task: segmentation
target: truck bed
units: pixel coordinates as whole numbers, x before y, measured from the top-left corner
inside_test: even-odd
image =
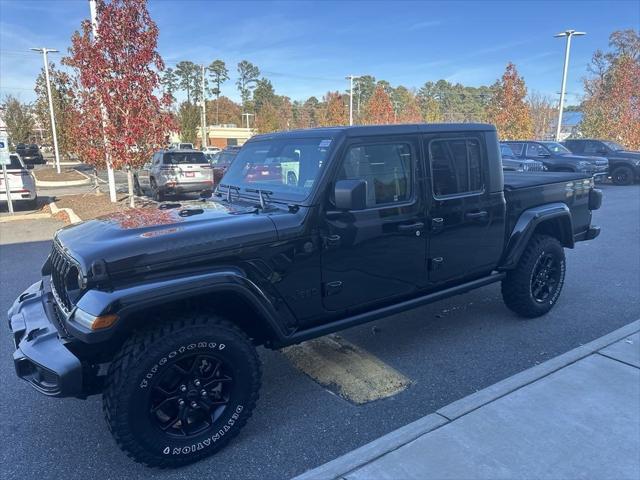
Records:
[[[567,172],[534,172],[528,173],[504,172],[504,193],[507,205],[507,231],[512,232],[520,216],[525,210],[542,205],[553,203],[564,203],[571,210],[573,233],[575,235],[585,231],[589,227],[591,219],[591,212],[588,207],[590,186],[590,175],[586,174]]]
[[[591,177],[587,174],[582,173],[566,172],[504,172],[504,188],[506,191],[519,189],[548,184],[580,180]]]

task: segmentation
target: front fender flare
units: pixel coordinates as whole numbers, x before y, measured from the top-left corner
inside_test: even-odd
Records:
[[[278,315],[271,301],[266,294],[239,269],[230,268],[169,279],[161,279],[110,291],[90,290],[83,295],[77,303],[77,307],[94,316],[116,313],[120,317],[113,327],[102,330],[90,331],[74,322],[72,314],[67,324],[68,329],[76,336],[86,343],[95,343],[107,340],[117,332],[125,327],[127,317],[151,307],[208,293],[225,292],[234,292],[246,299],[265,321],[267,327],[273,335],[274,339],[283,339],[286,335],[277,319]]]
[[[561,230],[558,235],[564,247],[570,248],[574,248],[574,240],[571,213],[567,205],[561,202],[557,202],[531,208],[526,210],[520,215],[512,232],[508,240],[504,255],[499,264],[498,270],[509,270],[515,268],[531,237],[538,226],[544,222],[555,220],[559,225]]]

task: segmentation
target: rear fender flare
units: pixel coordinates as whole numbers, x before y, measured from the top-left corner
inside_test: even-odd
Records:
[[[559,202],[531,208],[524,211],[518,219],[514,228],[509,237],[503,258],[499,264],[498,270],[509,270],[515,268],[529,241],[537,228],[545,222],[554,222],[555,228],[559,230],[556,235],[564,247],[569,248],[573,248],[575,244],[574,242],[571,212],[566,204]]]

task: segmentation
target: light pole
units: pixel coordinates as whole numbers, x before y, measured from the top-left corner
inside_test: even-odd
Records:
[[[569,61],[571,41],[572,36],[582,36],[586,34],[586,32],[578,32],[574,30],[567,30],[553,36],[556,37],[566,37],[566,43],[564,64],[560,96],[558,120],[555,138],[556,142],[560,140],[560,136],[561,130],[564,102],[567,74]]]
[[[50,53],[54,53],[59,51],[55,49],[41,48],[31,48],[31,50],[43,54],[44,68],[50,114],[53,141],[54,145],[54,151],[56,168],[57,174],[61,173],[60,166],[60,162],[57,138],[57,134],[55,120],[51,90],[47,54]]]
[[[202,71],[202,80],[201,84],[202,92],[202,113],[201,111],[202,119],[202,139],[201,146],[203,150],[207,148],[206,127],[206,109],[205,86],[205,75],[206,67],[203,65],[201,65]]]
[[[350,81],[349,96],[349,125],[353,125],[353,83],[354,79],[356,79],[361,78],[358,76],[350,75],[346,77],[345,78]]]

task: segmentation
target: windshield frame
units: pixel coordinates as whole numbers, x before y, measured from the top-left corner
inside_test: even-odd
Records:
[[[300,205],[307,206],[312,204],[319,189],[323,188],[325,178],[332,162],[332,158],[339,142],[339,137],[332,135],[324,135],[314,132],[309,135],[281,135],[263,138],[257,138],[247,141],[237,153],[217,188],[218,192],[225,198],[228,192],[226,186],[240,187],[240,191],[232,190],[231,198],[240,197],[258,200],[260,196],[257,189],[268,195],[268,202]],[[320,142],[325,141],[329,142],[324,157],[312,185],[305,196],[287,195],[285,192],[274,190],[268,185],[250,182],[237,183],[228,178],[238,158],[242,153],[245,147],[250,147],[258,143],[266,143],[275,141],[306,142],[315,141]]]

